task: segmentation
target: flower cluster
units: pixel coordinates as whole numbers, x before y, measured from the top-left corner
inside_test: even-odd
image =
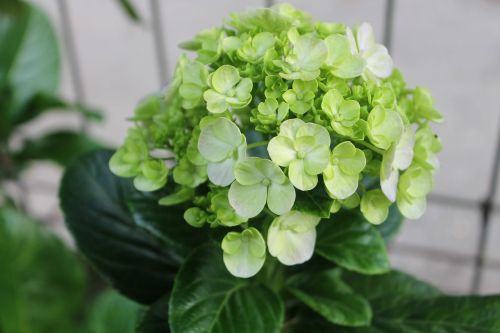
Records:
[[[442,120],[428,91],[423,88],[409,89],[384,46],[376,42],[371,26],[364,23],[352,29],[342,24],[318,22],[288,4],[234,15],[225,26],[204,31],[181,46],[196,53],[195,58],[181,57],[171,84],[162,93],[148,97],[139,104],[132,119],[136,125],[110,161],[110,169],[121,177],[133,177],[136,188],[142,191],[156,191],[170,182],[175,183],[175,192],[160,200],[161,204],[186,206],[184,218],[193,227],[229,228],[221,244],[225,266],[236,277],[254,276],[264,264],[267,252],[286,265],[300,264],[311,258],[314,250],[317,226],[325,216],[303,208],[305,199],[322,192],[329,202],[331,218],[341,209],[359,209],[369,223],[380,224],[386,220],[391,205],[395,203],[405,217],[415,219],[425,213],[426,197],[432,187],[433,175],[439,166],[436,155],[442,146],[428,124]]]

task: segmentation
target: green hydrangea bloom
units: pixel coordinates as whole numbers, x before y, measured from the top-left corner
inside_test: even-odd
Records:
[[[434,122],[442,122],[443,118],[441,114],[434,108],[434,101],[430,93],[427,89],[420,87],[416,87],[413,94],[413,102],[414,112],[419,116]]]
[[[397,142],[403,133],[404,127],[403,121],[400,115],[395,111],[384,108],[380,106],[376,106],[369,112],[367,123],[367,133],[370,140],[376,147],[386,150],[390,147],[392,143]]]
[[[269,160],[255,157],[251,157],[237,163],[234,172],[236,181],[232,183],[229,192],[229,201],[231,205],[240,216],[250,218],[257,216],[263,210],[267,203],[268,208],[274,213],[280,215],[290,211],[295,200],[296,194],[292,185],[281,169]]]
[[[316,239],[316,227],[321,218],[298,211],[291,211],[274,219],[268,231],[267,238],[269,253],[285,265],[294,265],[303,263],[309,260],[313,255]]]
[[[211,204],[210,209],[216,214],[217,222],[221,225],[229,227],[235,226],[239,225],[248,221],[248,219],[243,217],[239,216],[229,203],[228,194],[228,190],[224,190],[214,195],[211,199]]]
[[[358,149],[350,141],[345,141],[336,146],[333,150],[327,167],[323,172],[323,179],[328,192],[331,197],[337,199],[345,199],[353,195],[358,187],[358,185],[360,174],[366,165],[366,157],[362,150]]]
[[[252,81],[247,78],[241,78],[238,69],[230,65],[223,65],[209,76],[209,82],[211,89],[206,90],[203,95],[203,97],[207,104],[207,109],[212,113],[221,113],[231,109],[239,109],[248,105],[252,98],[251,92],[252,90]]]
[[[150,159],[151,160],[144,161],[141,165],[140,172],[134,179],[134,185],[138,190],[146,192],[150,191],[154,191],[164,187],[167,181],[168,171],[164,161],[160,160]]]
[[[417,165],[411,165],[401,176],[398,184],[397,201],[398,208],[405,217],[411,219],[417,219],[421,217],[425,211],[426,207],[426,197],[431,190],[433,185],[431,172]]]
[[[348,27],[346,33],[350,43],[352,53],[362,58],[366,64],[363,70],[363,75],[366,79],[375,78],[385,78],[391,75],[393,68],[393,63],[386,47],[376,43],[372,27],[367,23],[363,23],[353,31]]]
[[[279,73],[282,77],[288,80],[295,80],[300,79],[306,81],[314,80],[320,75],[320,68],[328,55],[328,51],[325,42],[311,34],[299,35],[296,29],[291,29],[288,33],[288,38],[292,45],[290,52],[285,58],[285,61],[274,61],[282,68],[282,72]]]
[[[415,133],[411,126],[407,126],[403,132],[400,139],[397,143],[393,143],[391,146],[383,155],[380,171],[380,179],[381,189],[389,200],[393,202],[396,200],[396,193],[400,170],[405,170],[409,167],[413,160],[413,152],[415,141]]]
[[[321,173],[326,168],[329,158],[329,148],[331,140],[328,131],[323,127],[319,125],[311,123],[306,123],[299,119],[289,119],[281,124],[279,135],[270,140],[268,147],[268,152],[271,158],[276,164],[284,167],[288,167],[288,175],[292,184],[298,189],[304,191],[311,190],[317,185],[318,179],[317,175]]]
[[[249,63],[255,63],[260,61],[264,56],[267,50],[273,47],[276,41],[275,37],[272,33],[268,32],[261,32],[252,37],[253,36],[248,36],[241,46],[237,51],[239,58]]]
[[[296,114],[301,115],[305,113],[311,109],[314,101],[315,95],[318,89],[317,81],[313,80],[311,81],[295,80],[292,85],[292,89],[287,90],[283,95],[283,99],[287,102],[289,106],[291,111]]]
[[[175,190],[159,201],[164,205],[188,205],[184,215],[186,222],[195,227],[209,226],[205,231],[212,234],[214,228],[240,228],[246,231],[228,234],[223,245],[226,266],[236,276],[251,276],[259,270],[266,255],[261,235],[267,235],[269,252],[287,265],[303,262],[313,255],[316,227],[320,219],[306,213],[322,216],[337,212],[341,209],[356,210],[372,223],[382,223],[386,218],[390,203],[395,201],[401,212],[409,218],[417,218],[424,212],[427,194],[432,186],[432,177],[439,168],[437,156],[442,146],[428,123],[442,121],[428,90],[408,87],[400,71],[395,69],[386,48],[376,42],[371,26],[364,23],[352,29],[341,23],[313,21],[311,17],[290,5],[281,4],[272,7],[234,14],[223,26],[203,31],[182,47],[196,52],[195,61],[188,55],[181,55],[168,88],[142,99],[130,119],[135,125],[110,161],[110,169],[117,175],[135,178],[136,186],[143,190],[161,189],[172,167]],[[318,179],[325,183],[317,187]]]
[[[384,222],[387,218],[389,213],[389,209],[391,202],[384,194],[380,189],[376,189],[366,192],[362,197],[360,205],[360,209],[364,216],[370,223],[375,224],[380,224]]]
[[[360,105],[357,101],[351,100],[345,100],[339,91],[332,89],[327,92],[323,97],[321,107],[323,111],[331,121],[331,125],[334,131],[341,135],[359,140],[364,140],[364,130],[366,127],[365,121],[360,118]]]
[[[236,232],[229,232],[224,238],[221,245],[223,252],[223,260],[226,267],[230,273],[237,277],[244,278],[248,278],[257,274],[264,264],[266,255],[266,247],[264,239],[258,230],[254,228],[248,228],[240,233]]]
[[[207,170],[209,180],[213,183],[220,186],[226,186],[232,183],[235,178],[233,170],[235,163],[246,158],[246,138],[241,133],[237,125],[225,118],[218,118],[206,117],[200,125],[201,131],[198,142],[198,149],[204,159],[208,161]]]

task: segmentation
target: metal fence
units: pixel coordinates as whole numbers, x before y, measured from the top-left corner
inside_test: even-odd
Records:
[[[488,192],[485,198],[479,201],[469,200],[446,195],[431,195],[429,200],[438,205],[464,209],[480,212],[481,220],[478,235],[478,245],[474,255],[470,257],[448,251],[439,250],[428,247],[409,245],[400,245],[392,251],[401,251],[416,256],[424,257],[428,260],[438,260],[473,265],[473,277],[470,284],[470,291],[475,294],[480,290],[483,272],[487,268],[500,271],[500,261],[485,260],[485,254],[488,241],[487,237],[491,224],[493,212],[498,209],[493,202],[497,190],[498,174],[500,167],[500,132],[494,147],[495,156],[490,177]],[[78,103],[86,103],[85,83],[82,79],[79,56],[75,49],[72,22],[68,14],[67,0],[57,0],[58,9],[61,24],[64,50],[69,66],[72,87]],[[149,0],[149,5],[156,58],[159,87],[164,86],[168,81],[169,75],[165,50],[168,43],[160,15],[161,7],[164,3],[160,0]],[[386,0],[384,11],[384,31],[383,42],[391,50],[392,44],[395,15],[397,14],[396,7],[400,2],[394,0]],[[275,1],[269,0],[264,0],[263,5],[272,6]],[[87,125],[82,118],[81,131],[87,131]]]

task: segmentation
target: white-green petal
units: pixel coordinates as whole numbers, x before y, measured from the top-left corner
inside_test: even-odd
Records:
[[[202,128],[198,142],[198,149],[200,153],[207,161],[214,162],[218,162],[228,157],[233,151],[235,147],[239,146],[242,142],[242,136],[240,131],[236,124],[225,118],[218,118],[214,120],[210,120],[210,122]]]
[[[410,166],[413,159],[413,150],[415,142],[415,133],[412,127],[408,125],[403,132],[400,139],[395,148],[393,166],[400,170],[405,170]]]
[[[389,212],[389,207],[391,203],[386,197],[382,191],[378,189],[369,191],[364,194],[360,204],[360,209],[364,216],[370,223],[375,224],[380,224],[386,220],[388,216]]]
[[[329,160],[330,158],[330,154],[329,145],[322,145],[317,147],[311,151],[307,153],[304,159],[304,168],[306,172],[310,175],[316,175],[322,173],[328,165]]]
[[[291,182],[296,188],[302,191],[307,191],[313,189],[317,185],[318,179],[316,175],[310,175],[305,171],[304,160],[295,160],[289,164],[288,175]]]
[[[356,30],[356,39],[358,50],[362,53],[371,50],[376,44],[373,29],[371,25],[365,22],[364,21]]]
[[[230,65],[223,65],[216,70],[212,75],[211,80],[211,84],[216,91],[220,93],[225,94],[237,84],[240,80],[240,76],[238,70],[234,67]]]
[[[359,177],[358,175],[349,175],[344,173],[338,166],[334,165],[335,166],[330,166],[323,172],[324,178],[324,182],[328,192],[333,198],[338,199],[345,199],[351,196],[357,190]]]
[[[256,228],[249,228],[240,233],[234,232],[229,232],[224,238],[221,245],[223,252],[223,260],[226,267],[231,274],[237,277],[244,278],[248,278],[258,273],[264,264],[265,260],[266,248],[265,242],[262,236]]]
[[[322,126],[317,124],[311,123],[304,123],[296,132],[296,138],[308,136],[310,137],[314,137],[315,141],[317,145],[324,145],[329,146],[331,142],[330,136],[327,130]]]
[[[416,198],[408,196],[398,192],[397,199],[397,204],[398,208],[404,217],[411,219],[417,219],[421,217],[425,212],[427,204],[425,197],[418,197]]]
[[[236,161],[231,158],[218,162],[213,162],[209,163],[207,167],[207,171],[208,179],[214,184],[220,186],[224,186],[224,187],[229,185],[233,182],[235,178],[234,173],[234,168]]]
[[[376,45],[373,49],[368,52],[365,57],[367,65],[366,64],[367,69],[380,78],[385,78],[391,75],[394,66],[392,59],[389,54],[387,48],[382,45]]]
[[[287,181],[283,184],[279,184],[273,183],[268,187],[268,191],[267,204],[270,210],[277,215],[281,215],[290,211],[295,201],[296,195],[295,189],[291,183]]]
[[[232,184],[229,190],[228,198],[231,205],[235,210],[238,215],[247,218],[251,218],[257,216],[262,211],[265,206],[267,198],[267,187],[260,183],[252,185],[245,186],[235,181]]]
[[[207,89],[203,94],[204,99],[207,103],[207,110],[212,113],[216,114],[225,112],[228,108],[228,105],[226,101],[226,96],[223,95],[211,89]]]
[[[291,140],[295,140],[298,129],[305,124],[303,120],[296,118],[291,119],[287,120],[281,124],[280,129],[279,136],[284,136],[290,138]]]
[[[294,148],[294,143],[289,137],[283,136],[278,136],[271,139],[269,143],[267,148],[269,155],[273,161],[275,163],[281,166],[285,167],[289,165],[291,161],[296,160],[296,152]]]
[[[260,159],[255,157],[251,157],[246,159],[239,162],[235,167],[235,177],[241,185],[253,185],[259,183],[266,177],[263,173],[258,163]]]
[[[394,166],[395,146],[391,146],[383,155],[382,161],[380,169],[380,180],[381,188],[386,197],[392,202],[396,201],[396,196],[399,176],[399,172]]]

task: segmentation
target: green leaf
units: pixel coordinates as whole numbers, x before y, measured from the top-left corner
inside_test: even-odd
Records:
[[[166,247],[163,239],[145,228],[146,221],[157,221],[167,225],[174,222],[180,229],[185,224],[182,220],[182,215],[169,214],[169,209],[158,205],[158,198],[150,199],[134,190],[130,181],[115,176],[108,170],[108,162],[112,154],[112,151],[99,151],[85,156],[65,172],[60,190],[61,206],[64,212],[67,225],[74,237],[78,247],[97,270],[101,272],[115,288],[132,299],[142,303],[151,303],[169,290],[173,282],[173,278],[178,266],[178,259]],[[135,215],[130,208],[130,204],[135,206]],[[131,199],[133,204],[128,203]]]
[[[51,332],[58,333],[73,332],[79,315],[82,311],[85,287],[85,273],[81,263],[66,247],[58,238],[47,231],[39,221],[35,221],[12,208],[4,206],[0,211],[0,332],[8,333],[12,332],[35,333]]]
[[[0,90],[9,89],[11,93],[11,104],[9,109],[1,112],[7,114],[7,119],[2,119],[10,124],[25,103],[31,99],[36,93],[54,93],[58,87],[59,79],[60,60],[58,44],[54,30],[46,15],[33,5],[23,2],[11,2],[3,2],[0,6],[0,48],[2,52],[0,59]]]
[[[53,132],[36,139],[30,139],[25,142],[22,150],[14,154],[14,159],[21,163],[25,163],[36,160],[50,160],[62,166],[68,166],[78,157],[88,152],[101,148],[103,146],[84,134],[67,131],[62,131],[58,132]]]
[[[316,186],[313,190],[304,192],[302,191],[297,191],[297,196],[294,204],[293,209],[323,218],[330,218],[330,209],[333,202],[333,199],[330,198],[322,186]]]
[[[141,307],[140,305],[122,296],[114,291],[109,290],[103,293],[97,298],[90,311],[88,322],[88,326],[89,332],[96,333],[134,333],[138,320]]]
[[[369,303],[362,297],[356,294],[340,279],[340,275],[338,270],[332,270],[319,273],[301,273],[290,278],[288,282],[288,290],[296,297],[312,309],[333,323],[345,326],[366,326],[370,324],[372,313]]]
[[[376,276],[366,276],[350,273],[343,275],[343,279],[358,293],[366,297],[370,302],[374,311],[374,317],[372,327],[364,329],[349,329],[339,330],[339,332],[368,333],[397,333],[401,332],[424,333],[491,333],[500,331],[500,296],[481,297],[477,296],[444,296],[436,289],[403,273],[394,271],[387,274]]]
[[[316,247],[316,252],[325,258],[341,266],[351,270],[365,274],[380,274],[388,271],[390,266],[384,241],[377,229],[364,220],[361,216],[349,211],[342,211],[333,215],[330,219],[319,224],[317,232],[318,235]]]
[[[214,246],[199,248],[189,257],[180,270],[175,281],[170,302],[169,319],[172,333],[253,333],[257,332],[280,333],[284,318],[284,308],[281,299],[273,292],[263,285],[252,283],[247,280],[237,278],[230,275],[224,266],[222,259],[222,251]]]
[[[168,323],[168,308],[170,295],[167,294],[151,305],[149,309],[145,312],[141,318],[137,328],[137,333],[169,333],[170,329]]]
[[[390,241],[396,235],[404,221],[404,217],[402,215],[399,211],[396,204],[392,204],[389,209],[389,214],[386,220],[381,224],[376,226],[379,231],[386,242]]]

